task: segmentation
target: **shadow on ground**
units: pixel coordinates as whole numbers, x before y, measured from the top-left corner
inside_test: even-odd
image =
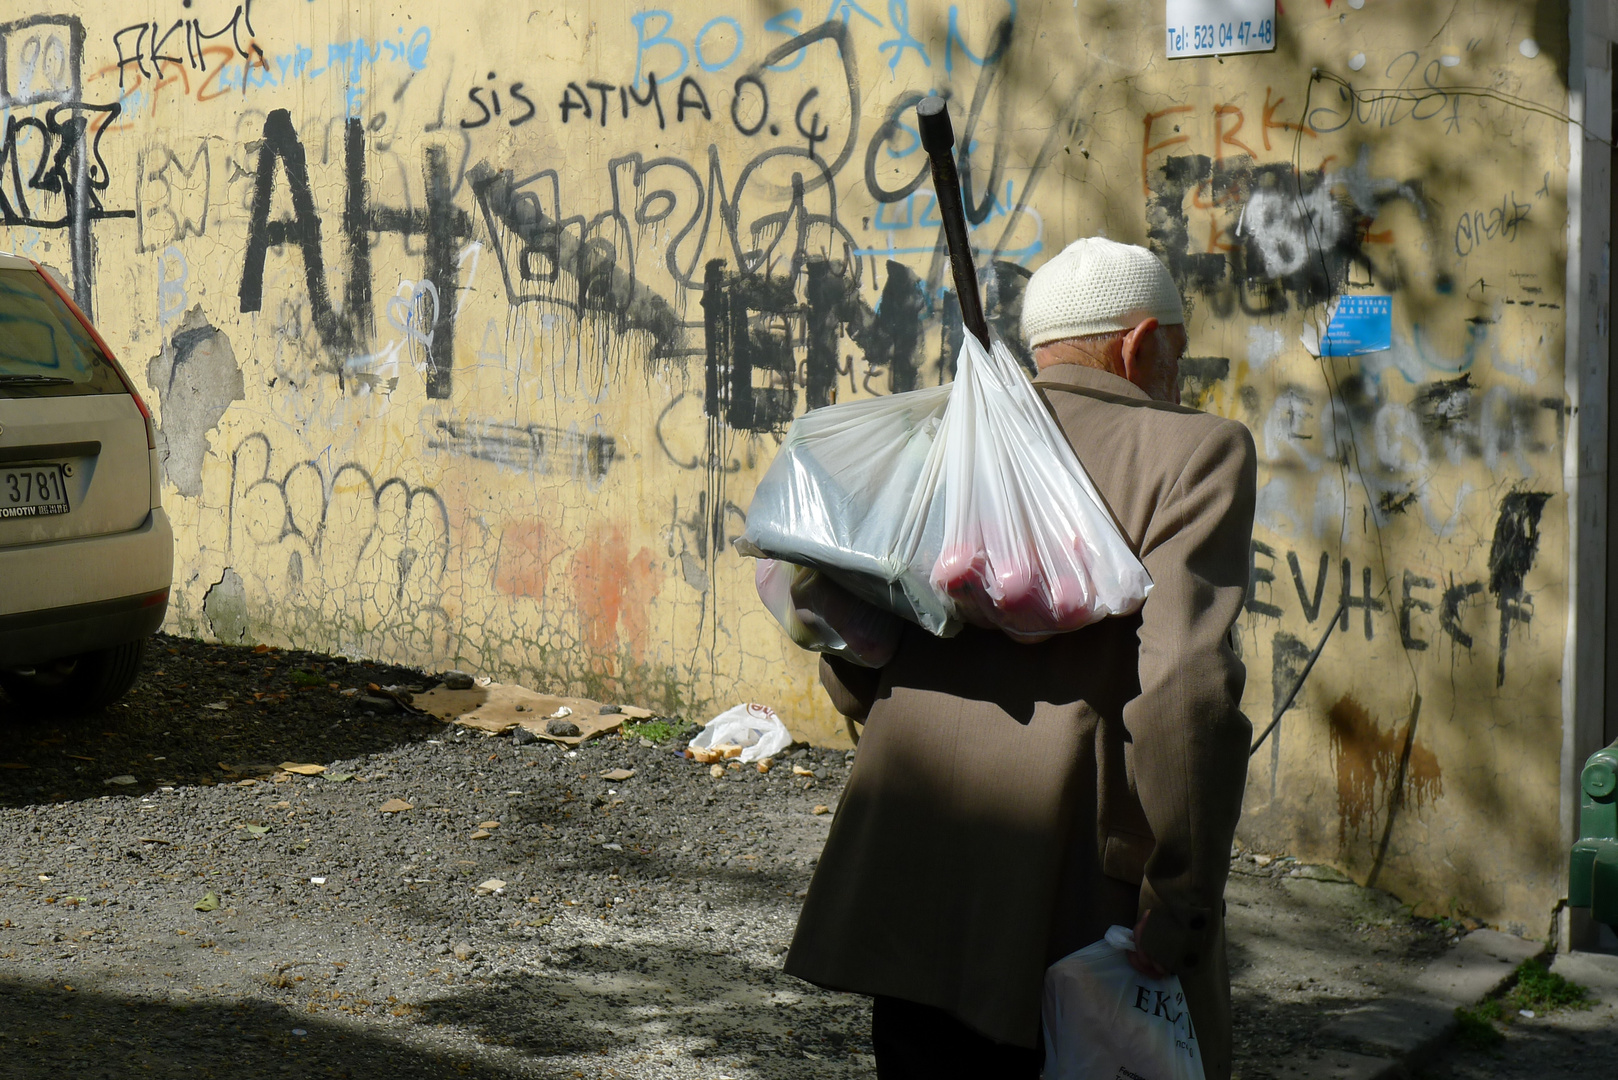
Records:
[[[699,949],[666,945],[653,952],[613,945],[568,947],[553,959],[559,973],[511,977],[423,1003],[423,1020],[470,1030],[486,1043],[517,1048],[525,1055],[542,1061],[560,1055],[646,1056],[653,1062],[678,1046],[684,1059],[724,1058],[724,1068],[751,1070],[754,1075],[813,1075],[817,1064],[849,1063],[851,1055],[870,1054],[868,999],[822,992],[780,971],[777,965]]]
[[[0,979],[0,1054],[6,1075],[20,1080],[120,1078],[135,1075],[246,1078],[286,1075],[374,1080],[441,1080],[447,1076],[486,1080],[518,1076],[573,1077],[573,1071],[548,1073],[521,1068],[514,1071],[453,1050],[436,1051],[413,1046],[387,1032],[336,1023],[264,1002],[206,1002],[189,1004],[128,998],[13,979]]]
[[[0,694],[0,808],[145,791],[162,786],[225,783],[287,761],[324,762],[356,757],[427,737],[443,727],[438,721],[396,712],[368,716],[366,707],[342,689],[365,690],[369,684],[423,686],[427,681],[420,672],[388,665],[346,661],[314,653],[221,646],[158,634],[149,649],[137,685],[120,703],[85,715],[19,705]]]

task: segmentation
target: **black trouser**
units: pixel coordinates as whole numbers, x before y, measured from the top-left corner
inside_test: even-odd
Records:
[[[878,1080],[1013,1080],[1037,1080],[1043,1061],[1043,1049],[1032,1049],[996,1042],[970,1028],[943,1010],[895,998],[875,997],[873,1010],[872,1033]]]

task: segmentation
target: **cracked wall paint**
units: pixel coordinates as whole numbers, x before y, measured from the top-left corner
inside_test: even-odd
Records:
[[[946,94],[965,150],[958,159],[990,323],[1014,335],[1027,275],[1072,238],[1098,233],[1153,246],[1186,292],[1191,350],[1181,375],[1184,400],[1249,425],[1262,459],[1249,595],[1239,630],[1249,716],[1264,721],[1338,611],[1333,641],[1251,771],[1243,838],[1366,875],[1391,792],[1374,781],[1340,804],[1332,711],[1348,692],[1377,725],[1394,725],[1418,687],[1425,701],[1416,734],[1443,783],[1397,816],[1378,883],[1421,905],[1455,902],[1482,918],[1540,926],[1560,887],[1555,832],[1568,511],[1562,480],[1567,125],[1464,87],[1501,86],[1514,100],[1565,109],[1563,4],[1534,5],[1543,52],[1527,58],[1508,39],[1527,4],[1485,0],[1460,10],[1285,5],[1275,54],[1164,62],[1160,6],[1059,0],[907,1],[628,14],[583,0],[518,12],[489,0],[432,8],[386,0],[149,0],[127,17],[79,0],[50,0],[38,14],[3,24],[5,150],[19,166],[0,175],[0,246],[54,265],[121,357],[156,358],[136,373],[165,438],[177,562],[171,629],[480,672],[549,690],[636,701],[700,718],[740,700],[768,701],[810,739],[844,740],[806,656],[791,646],[756,600],[751,564],[733,550],[754,487],[792,417],[835,402],[935,385],[951,377],[962,331],[912,107],[928,93]],[[1342,295],[1392,296],[1393,349],[1321,362],[1301,344]],[[1516,827],[1508,844],[1478,826],[1506,806]],[[1363,69],[1342,70],[1344,35],[1362,38]],[[178,49],[151,49],[151,23],[175,30]],[[22,64],[59,47],[77,69]]]

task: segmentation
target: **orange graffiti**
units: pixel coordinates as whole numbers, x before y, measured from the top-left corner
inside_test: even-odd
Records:
[[[1406,806],[1418,808],[1432,803],[1443,793],[1442,776],[1434,753],[1419,741],[1412,742],[1404,774],[1403,791],[1397,792],[1400,761],[1404,753],[1405,733],[1400,730],[1385,731],[1352,695],[1344,695],[1328,712],[1331,755],[1336,773],[1341,846],[1347,849],[1350,833],[1374,837],[1377,820],[1386,821],[1388,808],[1399,797]]]
[[[500,591],[517,598],[543,599],[551,565],[561,552],[559,545],[538,520],[509,523],[502,532],[494,572],[494,584]]]
[[[652,551],[643,547],[631,557],[622,526],[599,524],[590,530],[573,558],[571,570],[575,604],[581,625],[581,637],[592,667],[603,674],[613,674],[618,646],[625,646],[634,660],[639,661],[645,656],[651,606],[662,584]]]
[[[1277,98],[1272,104],[1270,97],[1272,89],[1267,86],[1261,129],[1264,148],[1269,151],[1271,147],[1269,133],[1272,129],[1299,132],[1312,138],[1317,137],[1315,132],[1299,124],[1288,121],[1275,121],[1274,116],[1280,105],[1285,102],[1286,98]]]
[[[180,96],[202,102],[215,99],[230,91],[223,89],[212,89],[229,62],[237,55],[235,49],[220,44],[201,49],[202,69],[208,73],[193,92],[189,67],[176,61],[168,63],[171,72],[164,74],[160,63],[156,64],[158,78],[148,86],[152,115],[156,113],[162,91],[177,88]],[[93,81],[114,74],[120,74],[120,100],[127,99],[150,80],[139,71],[130,71],[112,63],[94,72],[87,81]],[[241,86],[244,94],[246,87],[246,72],[253,69],[255,56],[258,67],[267,72],[267,63],[259,51],[254,48],[245,63]],[[111,130],[127,130],[131,121],[125,120]],[[209,57],[216,58],[213,68],[207,67]]]
[[[1215,139],[1215,162],[1222,161],[1224,154],[1224,146],[1231,145],[1243,151],[1250,157],[1258,157],[1247,144],[1235,138],[1246,120],[1240,108],[1232,104],[1217,105],[1214,111]],[[1224,117],[1232,115],[1236,117],[1236,125],[1227,132],[1223,130]]]
[[[1182,105],[1151,113],[1146,114],[1144,118],[1143,148],[1141,162],[1143,194],[1150,195],[1148,167],[1151,154],[1170,146],[1189,142],[1189,136],[1183,134],[1170,137],[1155,144],[1151,141],[1154,122],[1172,114],[1192,112],[1193,107],[1189,105]]]

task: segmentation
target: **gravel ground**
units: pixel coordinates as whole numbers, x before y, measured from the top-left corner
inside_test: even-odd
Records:
[[[544,742],[523,744],[392,711],[368,687],[426,688],[436,681],[420,672],[289,651],[265,652],[159,637],[141,683],[122,704],[84,719],[26,715],[0,698],[0,1072],[19,1077],[225,1076],[472,1077],[872,1077],[866,1001],[809,987],[778,970],[830,819],[851,755],[806,747],[781,758],[769,773],[729,768],[720,779],[674,752],[677,745],[609,735],[572,751]],[[1460,929],[1409,918],[1392,898],[1345,883],[1328,870],[1252,853],[1235,858],[1229,895],[1239,1075],[1254,1080],[1309,1048],[1326,1018],[1398,985]],[[282,762],[325,765],[324,777],[276,773]],[[382,812],[391,799],[411,809]]]

